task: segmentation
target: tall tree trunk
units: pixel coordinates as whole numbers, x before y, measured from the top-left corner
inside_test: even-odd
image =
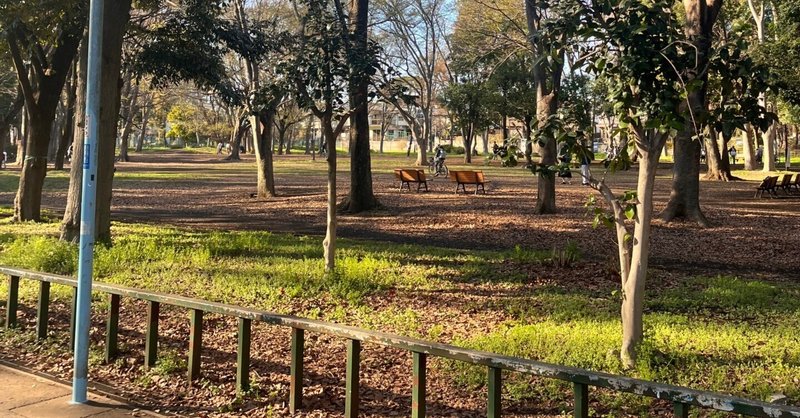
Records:
[[[470,164],[472,161],[472,142],[474,133],[473,132],[473,125],[469,124],[466,128],[462,129],[463,144],[465,152],[464,161],[465,164]]]
[[[284,129],[278,128],[278,134],[279,138],[277,146],[277,154],[279,155],[283,155],[283,150],[285,143],[285,139],[286,127],[282,128]]]
[[[151,111],[150,105],[146,103],[143,111],[143,115],[141,129],[137,141],[135,148],[135,152],[141,153],[143,149],[143,145],[146,138],[146,134],[150,115]]]
[[[120,140],[120,147],[119,160],[125,162],[129,162],[130,160],[128,155],[129,141],[132,130],[135,111],[137,104],[139,88],[138,84],[135,84],[131,89],[128,99],[125,106],[124,117],[124,122],[123,129]]]
[[[534,214],[551,214],[556,213],[555,184],[555,173],[548,170],[539,171],[538,179],[537,196],[536,205],[534,209]],[[544,126],[547,122],[551,115],[555,114],[557,109],[557,97],[553,94],[540,95],[537,104],[537,116],[540,126]],[[553,140],[549,140],[539,148],[540,155],[540,159],[539,163],[541,167],[549,167],[554,166],[557,162],[557,143]]]
[[[776,127],[777,123],[772,123],[767,130],[766,134],[762,136],[764,145],[763,160],[763,172],[769,172],[776,170],[775,158],[776,154],[775,139]]]
[[[270,198],[275,197],[276,193],[275,189],[273,163],[272,118],[274,118],[274,110],[267,110],[256,116],[251,116],[251,130],[255,139],[254,148],[258,170],[257,179],[257,192],[256,194],[258,198]]]
[[[131,0],[116,0],[106,1],[103,16],[103,40],[102,51],[103,69],[101,79],[101,90],[100,135],[98,143],[98,174],[96,186],[96,242],[111,243],[111,204],[113,185],[115,151],[121,95],[121,69],[123,37],[130,18]],[[80,184],[82,180],[82,169],[76,177],[71,174],[70,183],[78,182],[77,199],[68,199],[68,205],[62,225],[62,239],[74,240],[79,236],[80,216]],[[75,161],[79,161],[76,148]],[[73,215],[72,219],[67,219],[67,215]],[[71,208],[71,204],[77,204],[77,207]],[[73,164],[74,168],[80,164]]]
[[[756,140],[757,135],[754,131],[754,127],[747,125],[745,129],[745,137],[743,142],[744,164],[744,170],[753,171],[757,169],[757,162],[755,156],[755,151],[757,147]],[[722,151],[727,153],[727,149]],[[763,153],[762,155],[762,161],[763,159]]]
[[[55,159],[54,168],[57,170],[63,170],[67,150],[71,143],[73,135],[75,122],[75,106],[77,94],[78,81],[78,68],[77,61],[72,67],[70,80],[66,88],[67,92],[67,97],[65,121],[59,139]]]
[[[242,139],[246,132],[247,131],[246,124],[248,124],[247,119],[241,118],[235,128],[230,144],[231,144],[231,154],[225,159],[232,161],[240,161],[240,146],[242,142]]]
[[[722,0],[683,0],[686,17],[684,31],[692,44],[696,53],[695,67],[687,69],[685,79],[687,83],[698,81],[701,83],[699,87],[688,92],[687,103],[683,110],[689,121],[674,140],[673,182],[670,197],[666,207],[661,214],[663,220],[670,221],[676,218],[685,218],[696,222],[702,226],[710,225],[700,208],[700,184],[699,180],[700,166],[700,142],[694,139],[697,134],[700,122],[707,111],[707,99],[708,74],[707,69],[714,25],[722,5]]]
[[[83,168],[82,164],[84,152],[84,145],[87,78],[88,34],[84,34],[75,70],[77,74],[76,95],[72,148],[72,153],[70,171],[70,179],[65,210],[60,229],[60,239],[69,242],[77,242],[79,238],[80,226],[80,212]]]
[[[326,271],[333,272],[335,268],[336,236],[337,221],[336,216],[337,185],[336,174],[337,157],[336,152],[336,136],[332,127],[332,117],[330,113],[326,113],[322,119],[322,126],[323,134],[326,140],[327,150],[326,156],[327,166],[327,185],[328,189],[327,198],[327,212],[326,233],[323,243],[323,256]]]
[[[52,117],[36,115],[30,118],[30,131],[25,152],[26,156],[24,161],[18,189],[14,204],[14,220],[19,221],[41,221],[41,203],[43,184],[47,170],[47,153],[50,137],[50,125],[53,121]],[[49,123],[45,121],[49,118]]]
[[[371,166],[368,94],[369,94],[369,77],[358,70],[359,75],[351,79],[350,98],[350,105],[354,111],[351,118],[349,149],[351,157],[350,166],[350,188],[348,197],[341,204],[341,209],[351,213],[358,213],[370,210],[378,206],[373,190]],[[368,52],[368,16],[369,0],[352,0],[350,12],[356,60],[364,60]],[[417,157],[419,166],[419,155],[425,155],[422,143]],[[352,62],[350,66],[360,70],[359,62]]]

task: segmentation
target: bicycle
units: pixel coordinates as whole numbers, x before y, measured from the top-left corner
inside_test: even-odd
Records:
[[[441,175],[445,177],[449,175],[449,170],[444,161],[437,167],[437,165],[433,157],[430,157],[428,162],[429,162],[428,170],[429,174],[433,175],[433,177],[437,177]]]

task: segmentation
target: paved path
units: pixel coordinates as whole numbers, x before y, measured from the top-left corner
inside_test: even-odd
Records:
[[[105,418],[140,417],[155,417],[159,416],[149,412],[138,410],[132,407],[105,397],[90,394],[88,404],[74,405],[69,403],[71,399],[71,388],[65,385],[0,365],[0,418],[19,418],[23,417],[34,418],[75,418],[90,417]]]

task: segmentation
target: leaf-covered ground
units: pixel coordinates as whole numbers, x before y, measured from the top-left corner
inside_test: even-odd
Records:
[[[375,157],[375,188],[385,208],[365,216],[340,216],[340,235],[354,239],[342,242],[341,275],[334,281],[320,280],[320,239],[256,233],[201,232],[117,225],[115,248],[98,253],[99,274],[108,281],[341,322],[587,368],[620,372],[614,351],[619,338],[614,249],[609,231],[594,230],[583,206],[589,191],[577,184],[558,186],[559,215],[531,216],[535,195],[533,177],[522,169],[473,166],[486,171],[493,184],[486,196],[455,195],[449,180],[435,179],[430,193],[397,193],[391,168],[410,166],[405,157]],[[798,198],[753,200],[754,182],[703,182],[702,206],[714,225],[706,230],[687,223],[655,225],[647,311],[647,359],[633,374],[641,377],[767,399],[771,394],[786,394],[794,404],[800,400],[796,375],[800,375],[800,344],[794,331],[800,325],[796,261],[800,253]],[[135,163],[119,164],[115,183],[114,220],[189,227],[196,231],[263,230],[315,235],[324,232],[324,162],[311,163],[305,155],[277,157],[278,197],[267,202],[248,198],[255,181],[254,162],[228,163],[208,154],[175,153],[134,155]],[[166,310],[161,365],[149,374],[142,371],[143,309],[130,300],[123,306],[123,359],[109,366],[93,365],[93,376],[158,409],[198,415],[285,415],[288,381],[288,330],[263,327],[255,329],[253,376],[259,387],[241,401],[234,397],[235,325],[229,319],[210,317],[206,332],[203,381],[189,389],[184,381],[188,323],[184,310]],[[410,403],[410,355],[367,345],[363,366],[365,411],[372,416],[407,416]],[[343,411],[344,341],[309,336],[308,408],[303,416],[335,416]],[[484,416],[483,371],[435,361],[430,382],[431,416]],[[63,338],[67,313],[62,302],[53,339],[44,344],[33,343],[29,332],[6,333],[0,341],[0,357],[12,358],[56,374],[67,375],[71,364]],[[570,413],[570,387],[512,376],[506,384],[504,405],[513,416],[557,416]],[[2,226],[0,261],[69,272],[69,261],[53,264],[32,255],[31,247],[54,252],[56,259],[69,260],[74,249],[61,247],[48,240],[33,243],[17,238],[22,234],[53,235],[57,225]],[[668,411],[664,405],[634,398],[594,393],[594,415],[638,415]],[[48,179],[45,203],[57,213],[63,205],[66,178],[56,173]],[[0,205],[13,200],[15,172],[0,172]],[[670,173],[666,164],[660,173],[655,202],[657,210],[666,204]],[[633,188],[634,173],[611,175],[618,190]],[[102,302],[96,313],[94,337],[99,345],[103,336]],[[582,255],[566,267],[556,267],[567,248]],[[23,316],[29,331],[34,312],[30,303]],[[340,195],[345,196],[348,176],[341,172]]]

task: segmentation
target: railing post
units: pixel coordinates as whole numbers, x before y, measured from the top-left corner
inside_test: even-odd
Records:
[[[673,405],[674,412],[674,416],[677,418],[687,418],[689,417],[689,413],[690,405],[679,402],[674,402]]]
[[[20,278],[17,276],[10,276],[8,289],[6,309],[6,320],[5,325],[6,329],[14,328],[18,325],[17,317],[19,293],[19,284]]]
[[[50,292],[50,282],[45,281],[41,281],[39,290],[37,310],[37,315],[36,330],[38,339],[44,339],[47,337],[48,329],[49,312]]]
[[[502,382],[502,369],[494,367],[489,367],[488,372],[488,393],[487,416],[489,418],[497,418],[501,417],[501,404]]]
[[[426,414],[426,374],[427,376],[426,363],[427,355],[423,353],[413,352],[412,370],[412,418],[425,418]]]
[[[202,339],[203,311],[198,309],[191,310],[190,331],[189,353],[188,370],[188,377],[189,383],[199,378],[200,374],[201,359]]]
[[[357,418],[359,409],[359,385],[360,363],[361,340],[348,340],[347,351],[346,380],[346,391],[345,414],[345,418]]]
[[[289,407],[290,413],[294,413],[302,407],[303,387],[303,372],[304,366],[303,362],[304,354],[304,329],[292,328],[291,357],[291,364],[290,373],[291,377],[290,384],[290,396]]]
[[[158,333],[158,326],[160,306],[158,302],[148,301],[147,323],[147,327],[145,339],[145,361],[144,368],[148,369],[155,366],[157,359]]]
[[[250,386],[249,379],[251,336],[251,320],[244,318],[238,318],[238,333],[237,356],[237,372],[236,385],[237,391],[240,395],[249,390]]]
[[[72,295],[70,317],[70,329],[69,333],[70,335],[69,339],[70,343],[70,350],[74,352],[75,340],[76,323],[77,307],[78,291],[77,287],[72,287]]]
[[[586,384],[574,382],[573,388],[574,390],[574,418],[588,418],[589,416],[588,389],[588,385]]]
[[[120,295],[110,294],[109,303],[109,310],[107,315],[106,328],[105,359],[105,363],[110,363],[118,355],[118,332],[120,303]]]

